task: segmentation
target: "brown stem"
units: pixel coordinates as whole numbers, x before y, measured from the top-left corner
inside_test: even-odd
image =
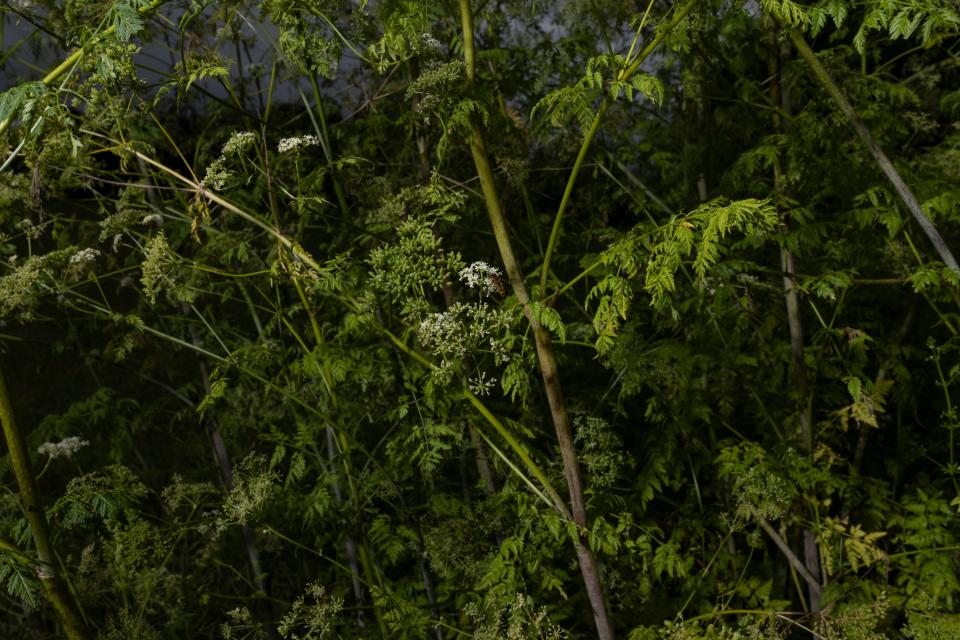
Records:
[[[22,435],[16,424],[12,406],[3,375],[0,370],[0,420],[14,473],[33,539],[37,558],[36,573],[46,597],[52,606],[69,640],[89,640],[92,634],[82,614],[78,603],[59,572],[55,555],[50,539],[48,522],[31,467]]]
[[[815,594],[818,602],[822,591],[820,583],[808,569],[804,562],[800,560],[783,538],[772,526],[767,520],[758,514],[754,513],[755,518],[774,543],[787,559],[790,564],[806,582],[811,594]]]
[[[884,152],[879,146],[841,89],[835,82],[811,49],[802,34],[796,30],[791,30],[790,35],[792,42],[811,69],[817,79],[837,104],[897,193],[904,204],[922,229],[942,260],[951,270],[960,275],[960,266],[936,228],[924,212],[916,197]]]
[[[360,570],[356,542],[348,532],[345,536],[345,549],[351,576],[353,592],[357,603],[357,620],[359,628],[365,627],[364,613],[364,603],[365,599],[360,577]],[[332,469],[336,461],[336,451],[334,431],[332,427],[326,427],[326,440],[328,459]],[[333,480],[333,487],[335,499],[338,506],[342,506],[343,498],[337,473],[330,473]]]
[[[781,263],[791,349],[792,361],[792,372],[798,396],[801,443],[805,452],[809,453],[813,446],[812,421],[812,406],[807,366],[805,361],[803,331],[799,305],[799,294],[796,284],[796,258],[787,248],[781,248]]]
[[[780,250],[782,271],[792,359],[792,373],[798,396],[801,444],[806,454],[810,455],[813,449],[812,396],[804,352],[803,328],[799,305],[799,296],[795,278],[796,269],[795,256],[783,245]],[[815,614],[820,611],[819,554],[815,532],[806,527],[802,532],[805,576],[814,580],[807,579],[809,608]],[[771,104],[780,105],[783,113],[789,114],[789,101],[781,89],[780,74],[780,50],[774,29],[769,29],[768,34],[768,65],[771,79],[770,88]],[[782,201],[782,184],[779,164],[775,162],[773,169],[774,189],[778,204]],[[772,125],[777,133],[781,133],[784,127],[779,111],[773,110],[772,115]],[[789,223],[787,214],[784,214],[784,226]]]
[[[548,331],[536,320],[528,293],[506,227],[505,216],[498,197],[482,130],[475,120],[469,142],[493,232],[513,291],[521,305],[532,329],[545,390],[562,458],[564,473],[569,493],[572,518],[583,533],[588,528],[581,476],[569,419],[561,387],[557,366]],[[592,609],[599,640],[613,640],[614,632],[607,609],[606,600],[595,558],[586,541],[585,536],[581,533],[575,545],[580,568]],[[467,82],[471,85],[475,78],[475,53],[473,37],[473,25],[470,0],[460,0]]]

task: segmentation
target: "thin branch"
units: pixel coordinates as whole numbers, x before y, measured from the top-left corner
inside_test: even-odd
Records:
[[[818,580],[812,575],[803,562],[796,555],[785,541],[766,519],[754,512],[753,516],[786,558],[790,564],[807,583],[811,592],[816,593],[818,597],[821,595],[822,588]]]
[[[900,197],[902,201],[924,232],[942,260],[955,274],[960,275],[960,265],[936,228],[923,210],[918,200],[885,153],[879,146],[841,89],[835,82],[816,56],[801,33],[793,29],[790,33],[792,42],[811,69],[817,79],[835,101],[870,153]]]
[[[596,560],[582,533],[588,529],[583,485],[569,417],[561,387],[558,368],[551,344],[550,333],[538,322],[506,225],[506,217],[499,199],[482,129],[477,121],[472,119],[469,144],[484,198],[488,216],[511,287],[520,304],[532,330],[545,393],[550,410],[559,448],[570,501],[570,512],[581,533],[575,541],[578,562],[600,640],[613,640],[614,633]],[[475,81],[475,56],[473,22],[470,0],[460,0],[464,56],[468,88]]]
[[[88,44],[77,49],[73,52],[63,61],[40,80],[41,84],[48,87],[56,81],[68,71],[78,64],[86,51]],[[142,14],[147,14],[162,5],[166,0],[155,0],[149,4],[139,8],[137,11]],[[14,121],[16,114],[9,114],[9,116],[0,122],[0,136],[4,133]],[[100,36],[108,36],[113,34],[116,30],[116,26],[111,26],[104,31]]]
[[[551,260],[557,244],[564,214],[569,204],[575,183],[593,139],[605,114],[613,103],[613,99],[608,94],[604,99],[585,136],[570,174],[556,214],[543,261],[540,280],[541,296],[545,295]],[[688,0],[676,13],[657,35],[637,56],[621,74],[621,80],[628,80],[638,69],[645,60],[679,24],[700,0]]]

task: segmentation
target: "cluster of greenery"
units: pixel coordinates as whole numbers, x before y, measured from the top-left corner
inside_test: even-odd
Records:
[[[788,638],[948,640],[960,637],[960,335],[960,269],[949,247],[960,247],[960,10],[954,0],[705,0],[630,2],[619,0],[5,0],[0,16],[23,37],[0,40],[0,66],[23,77],[0,93],[0,416],[4,434],[0,475],[0,635],[11,638],[299,640],[329,638],[732,640]],[[57,60],[46,70],[25,65],[33,51]]]

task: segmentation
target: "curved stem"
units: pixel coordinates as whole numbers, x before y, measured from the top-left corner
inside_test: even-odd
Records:
[[[126,145],[123,149],[145,162],[187,185],[190,191],[220,206],[241,218],[253,224],[274,237],[286,248],[290,250],[296,257],[316,272],[322,272],[323,270],[313,257],[296,242],[285,235],[277,229],[265,223],[254,215],[244,210],[206,189],[196,181],[191,179],[144,154]],[[94,132],[85,131],[98,137],[108,138]]]
[[[575,183],[593,139],[605,114],[614,102],[609,93],[603,100],[598,111],[585,135],[573,167],[567,181],[554,221],[541,269],[540,295],[544,297],[550,269],[550,265],[558,240],[564,214],[569,204]],[[637,56],[622,73],[622,80],[628,80],[639,68],[644,61],[663,41],[668,34],[679,24],[700,0],[688,0],[658,34]]]
[[[36,574],[42,586],[45,596],[52,606],[69,640],[89,640],[92,636],[73,593],[69,590],[58,569],[55,555],[51,542],[46,514],[31,469],[23,437],[15,422],[14,413],[3,375],[0,370],[0,421],[10,456],[10,460],[33,539],[37,557]]]
[[[543,485],[552,501],[556,510],[568,520],[572,520],[572,516],[566,506],[565,502],[550,482],[545,473],[532,459],[519,442],[500,420],[471,392],[464,390],[463,395],[509,444],[511,448],[521,459],[528,469]]]

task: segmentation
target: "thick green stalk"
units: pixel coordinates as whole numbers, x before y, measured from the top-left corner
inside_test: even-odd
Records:
[[[841,89],[835,82],[809,46],[802,34],[796,30],[792,30],[790,34],[792,42],[806,62],[817,79],[837,104],[899,196],[928,238],[942,260],[951,270],[960,276],[960,266],[939,232],[924,212],[916,197],[892,163],[877,143]]]
[[[39,81],[46,86],[50,86],[76,64],[78,63],[86,51],[86,46],[81,46],[73,52],[62,62]],[[145,14],[151,12],[167,0],[155,0],[149,4],[138,9],[138,13]],[[0,122],[0,136],[4,133],[12,123],[16,114],[12,114]],[[104,31],[101,35],[106,36],[112,35],[116,30],[116,26],[111,26]]]
[[[552,257],[557,244],[564,214],[569,204],[575,183],[593,139],[605,114],[613,103],[613,98],[608,94],[603,101],[585,136],[570,174],[555,217],[541,269],[541,296],[546,297],[546,288]],[[626,81],[636,72],[644,61],[662,42],[665,38],[686,16],[700,0],[688,0],[658,34],[637,56],[623,72],[620,79]]]
[[[502,260],[513,291],[521,305],[532,328],[544,386],[562,458],[564,473],[570,497],[571,513],[582,533],[575,544],[579,564],[591,606],[598,635],[601,640],[613,640],[614,633],[606,603],[606,599],[594,556],[587,543],[584,534],[588,527],[582,481],[570,423],[560,383],[559,374],[548,331],[537,321],[506,226],[505,216],[500,203],[481,128],[474,119],[469,144],[476,168],[490,221]],[[469,0],[460,0],[460,4],[467,82],[471,86],[475,79],[475,55],[472,12]]]
[[[16,424],[13,410],[3,375],[0,370],[0,420],[21,499],[32,534],[38,562],[36,573],[45,594],[60,621],[69,640],[89,640],[92,635],[82,615],[78,604],[59,572],[56,559],[50,539],[48,524],[44,508],[40,499],[22,435]]]

